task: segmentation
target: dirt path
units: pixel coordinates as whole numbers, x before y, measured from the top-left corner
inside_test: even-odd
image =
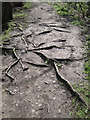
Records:
[[[4,79],[3,84],[3,109],[2,116],[5,118],[33,118],[31,117],[40,118],[51,118],[56,117],[63,118],[67,118],[74,117],[69,114],[71,111],[75,111],[75,106],[72,105],[72,95],[68,89],[67,88],[66,83],[62,83],[59,78],[58,79],[56,75],[57,71],[54,68],[54,63],[57,64],[60,74],[69,81],[71,85],[74,84],[79,84],[83,82],[84,82],[82,71],[84,70],[83,65],[84,61],[83,59],[85,55],[84,43],[84,39],[81,35],[80,28],[70,25],[68,21],[64,18],[59,18],[59,17],[53,9],[52,5],[51,5],[47,3],[34,3],[32,8],[30,12],[28,13],[27,22],[27,28],[24,29],[23,32],[17,29],[12,31],[11,33],[14,37],[10,39],[10,45],[6,46],[7,47],[15,47],[17,56],[14,53],[14,57],[18,56],[18,58],[14,59],[12,55],[7,54],[3,54],[3,69],[7,68],[9,64],[13,63],[14,62],[18,59],[17,63],[7,72],[14,78],[13,82],[9,81],[13,79],[9,77],[2,78]],[[14,36],[19,33],[16,37]],[[78,102],[75,103],[78,104]]]

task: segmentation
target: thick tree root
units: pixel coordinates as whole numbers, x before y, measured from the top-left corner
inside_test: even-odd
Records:
[[[50,67],[48,65],[42,64],[36,64],[29,61],[22,61],[24,62],[32,65],[38,67]]]
[[[59,80],[65,84],[67,88],[70,92],[72,95],[76,96],[79,100],[80,101],[87,106],[89,106],[87,104],[80,95],[79,93],[74,90],[69,81],[64,78],[60,73],[58,69],[57,65],[54,61],[54,66],[55,70],[58,80]]]

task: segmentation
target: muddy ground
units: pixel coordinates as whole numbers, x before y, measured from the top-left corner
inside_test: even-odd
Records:
[[[76,106],[80,104],[77,98],[76,105],[72,105],[72,101],[73,97],[70,90],[67,87],[66,83],[63,83],[56,75],[57,71],[55,68],[55,64],[56,64],[60,74],[63,78],[63,79],[67,80],[70,85],[74,84],[78,84],[85,82],[84,78],[84,74],[81,73],[85,70],[83,66],[86,54],[85,47],[85,38],[81,34],[81,30],[79,27],[71,25],[66,18],[59,16],[56,12],[51,4],[45,3],[33,3],[33,5],[27,13],[28,15],[26,19],[26,24],[27,28],[23,28],[23,30],[16,28],[12,31],[10,33],[12,37],[11,38],[8,45],[4,46],[7,48],[15,48],[16,51],[13,50],[13,55],[7,53],[7,49],[2,55],[3,66],[3,70],[15,62],[17,63],[8,70],[6,75],[3,74],[3,92],[2,90],[3,100],[2,117],[5,118],[34,118],[32,117],[39,118],[72,118],[76,116],[70,114],[71,111],[76,112]]]

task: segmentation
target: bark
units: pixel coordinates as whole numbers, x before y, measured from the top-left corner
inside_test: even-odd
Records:
[[[10,2],[2,2],[2,24],[6,24],[10,19],[11,21],[13,17],[12,16],[13,12],[12,7],[12,3]]]

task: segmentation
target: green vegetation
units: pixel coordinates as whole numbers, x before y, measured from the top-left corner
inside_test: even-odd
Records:
[[[8,42],[11,36],[9,33],[12,29],[13,31],[14,26],[15,28],[17,23],[14,21],[12,21],[8,23],[8,28],[5,30],[0,38],[2,38],[0,40],[0,44],[4,45],[2,44],[8,44]]]
[[[59,63],[57,64],[58,68],[61,68],[61,64]]]
[[[69,15],[68,10],[67,4],[58,4],[54,6],[56,9],[57,13],[59,13],[61,15],[65,16]]]
[[[89,116],[89,111],[87,107],[85,106],[79,106],[81,105],[77,106],[77,110],[76,115],[78,118],[88,118],[89,117],[88,114]]]
[[[90,93],[89,92],[89,88],[87,86],[87,82],[81,82],[83,83],[79,83],[79,85],[75,84],[72,85],[75,90],[80,93],[80,94],[83,98],[88,105],[89,103],[89,99],[90,101],[89,97]],[[83,105],[81,106],[77,106],[76,111],[76,113],[75,113],[78,118],[88,118],[89,113],[88,109],[89,108]],[[72,103],[73,104],[75,104],[76,98],[73,98]]]
[[[28,9],[32,6],[32,2],[27,2],[23,7],[23,9]]]
[[[79,85],[74,84],[72,85],[74,89],[78,92],[79,92],[86,102],[88,105],[88,102],[89,98],[88,98],[90,93],[89,92],[89,88],[87,86],[88,83],[86,82],[81,82],[83,83],[79,83]]]
[[[90,58],[85,64],[85,66],[84,64],[85,69],[84,73],[87,74],[87,77],[84,79],[89,80],[90,80]]]
[[[84,26],[86,25],[87,18],[89,18],[90,16],[88,15],[89,7],[87,3],[83,2],[71,2],[67,3],[55,3],[55,5],[54,6],[58,14],[59,12],[59,14],[64,16],[68,16],[68,17],[72,24]]]
[[[32,5],[32,2],[27,2],[23,5],[25,6],[22,6],[22,10],[19,11],[19,13],[17,9],[13,14],[13,18],[22,18],[20,19],[25,18],[26,18],[27,14],[25,13],[24,12],[25,9],[29,9]]]
[[[23,14],[23,10],[21,13],[19,12],[20,13],[16,12],[13,14],[13,18],[25,18],[27,16],[24,12]]]
[[[47,65],[49,61],[49,59],[46,59],[45,62]]]

